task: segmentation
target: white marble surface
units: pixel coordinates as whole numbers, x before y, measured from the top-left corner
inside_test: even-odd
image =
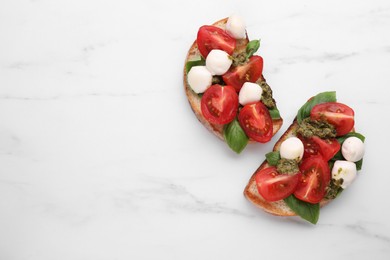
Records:
[[[292,259],[299,256],[303,259],[390,259],[390,185],[388,141],[390,98],[390,2],[385,0],[357,1],[172,1],[143,0],[138,3],[125,0],[100,1],[86,0],[1,0],[0,7],[0,260],[179,259]],[[286,130],[296,111],[308,97],[321,91],[336,90],[339,100],[354,108],[356,115],[356,128],[366,135],[366,154],[363,168],[354,184],[338,199],[322,210],[319,222],[315,227],[296,218],[281,218],[268,215],[247,202],[242,193],[249,178],[271,148],[276,139],[265,145],[251,145],[238,157],[197,121],[188,104],[182,86],[182,68],[187,49],[194,40],[199,26],[210,23],[236,12],[246,18],[249,37],[263,39],[260,53],[265,60],[264,74],[272,87],[285,123],[277,138]]]

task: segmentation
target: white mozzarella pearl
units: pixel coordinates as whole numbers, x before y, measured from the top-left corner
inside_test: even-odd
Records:
[[[347,161],[356,162],[362,159],[364,155],[364,144],[359,138],[355,137],[348,137],[343,143],[341,151],[343,156]]]
[[[242,39],[246,38],[246,26],[244,21],[240,16],[236,15],[231,15],[228,19],[227,23],[226,24],[226,29],[227,33],[236,39]]]
[[[239,95],[239,103],[244,106],[245,105],[249,103],[250,103],[262,100],[261,99],[263,90],[262,90],[261,86],[255,83],[249,82],[245,82],[240,90]]]
[[[206,66],[212,75],[222,75],[226,73],[229,69],[232,64],[232,59],[229,55],[229,54],[222,50],[214,49],[208,55],[206,59]]]
[[[289,138],[282,142],[281,146],[280,147],[280,154],[281,158],[290,159],[296,159],[299,161],[302,159],[304,151],[304,146],[302,142],[299,138],[295,137],[289,137]]]
[[[348,187],[353,181],[356,177],[357,172],[355,163],[343,160],[336,160],[332,169],[332,178],[336,180],[343,179],[343,182],[341,186],[344,189]]]
[[[204,66],[193,66],[188,73],[188,83],[195,93],[203,93],[207,88],[211,86],[212,80],[212,76],[208,69]]]

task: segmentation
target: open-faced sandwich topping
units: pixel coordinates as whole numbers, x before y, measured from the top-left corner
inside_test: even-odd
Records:
[[[222,76],[223,79],[226,84],[231,86],[235,88],[238,93],[245,82],[255,82],[261,77],[263,68],[263,58],[260,56],[251,56],[246,63],[233,67]]]
[[[337,134],[337,136],[342,136],[348,133],[353,129],[354,123],[354,112],[351,108],[344,104],[336,102],[327,102],[325,103],[321,103],[314,106],[311,111],[310,116],[311,120],[321,120],[325,121],[334,126]]]
[[[204,66],[193,66],[189,72],[188,73],[187,79],[193,91],[198,94],[202,93],[206,91],[206,89],[210,87],[212,83],[212,75],[208,69]]]
[[[343,180],[340,184],[340,187],[343,189],[347,188],[352,182],[355,178],[357,173],[356,164],[352,162],[343,160],[337,160],[336,162],[335,160],[332,170],[332,178],[337,181]]]
[[[260,100],[258,102],[247,104],[241,108],[239,113],[238,118],[240,124],[247,136],[258,142],[263,143],[270,141],[272,137],[273,133],[273,128],[272,119],[268,110],[264,104]]]
[[[266,168],[258,173],[255,178],[257,186],[258,191],[264,199],[270,202],[281,200],[291,195],[294,191],[301,177],[301,173],[299,171],[294,174],[282,174],[278,172],[276,167],[272,166]]]
[[[280,154],[281,158],[282,158],[299,161],[303,158],[304,150],[304,146],[302,142],[299,138],[295,137],[289,137],[289,138],[282,142],[282,143],[280,147]]]
[[[210,72],[213,76],[216,75],[222,75],[226,73],[229,69],[232,64],[232,60],[229,55],[229,54],[224,51],[216,49],[214,49],[209,53],[206,59],[206,67]]]
[[[198,30],[197,39],[196,41],[198,46],[199,51],[203,58],[207,57],[211,50],[216,49],[222,50],[226,52],[230,55],[232,55],[236,47],[236,40],[229,35],[222,29],[216,26],[204,25]]]
[[[236,117],[238,108],[238,96],[234,89],[230,86],[223,86],[216,84],[209,87],[202,97],[201,102],[201,106],[202,112],[205,118],[210,122],[216,124],[225,124],[229,123]]]
[[[363,158],[365,149],[364,148],[364,144],[362,140],[354,136],[351,136],[346,139],[343,143],[342,148],[342,154],[343,156],[347,161],[354,162],[360,161]]]
[[[261,100],[263,91],[261,87],[258,84],[249,82],[245,82],[239,93],[239,103],[243,106],[250,103],[256,102]]]
[[[228,19],[226,25],[226,32],[231,36],[236,39],[245,39],[246,37],[246,26],[244,21],[240,16],[233,14]]]

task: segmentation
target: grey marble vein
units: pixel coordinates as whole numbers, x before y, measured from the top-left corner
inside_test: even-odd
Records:
[[[130,192],[126,192],[119,197],[115,197],[123,202],[128,202],[132,205],[137,204],[141,210],[144,207],[151,207],[147,205],[156,205],[156,203],[152,203],[152,201],[158,201],[157,205],[163,205],[163,207],[159,207],[159,210],[172,213],[177,212],[187,212],[209,214],[224,214],[248,217],[252,217],[254,216],[242,211],[227,206],[220,202],[215,202],[202,199],[189,191],[185,186],[173,183],[170,181],[162,179],[160,180],[154,178],[147,181],[149,183],[143,187],[150,186],[150,188],[144,189],[137,189]],[[122,200],[121,196],[124,196]]]

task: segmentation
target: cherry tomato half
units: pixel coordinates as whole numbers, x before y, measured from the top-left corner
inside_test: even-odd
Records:
[[[272,137],[273,131],[273,124],[272,119],[268,110],[263,103],[259,101],[260,102],[251,103],[246,105],[241,109],[239,113],[238,118],[240,124],[247,136],[258,142],[264,143],[270,141]]]
[[[296,188],[301,177],[301,173],[297,173],[293,175],[285,174],[279,174],[276,169],[276,167],[268,167],[258,172],[255,177],[256,182],[258,191],[264,199],[270,202],[280,200],[285,198],[289,196],[293,193]]]
[[[327,139],[322,139],[318,136],[314,136],[310,138],[306,138],[299,136],[304,145],[304,158],[308,157],[312,155],[316,155],[321,154],[325,161],[329,161],[340,149],[340,144],[335,138]]]
[[[335,126],[338,137],[344,135],[348,133],[353,129],[354,125],[354,113],[353,109],[344,104],[336,102],[328,102],[324,103],[318,104],[313,107],[311,111],[310,117],[315,120],[319,120],[320,119],[325,120],[329,123]]]
[[[226,52],[230,55],[232,55],[234,50],[236,46],[236,40],[229,35],[222,29],[218,27],[214,26],[204,25],[198,31],[197,38],[197,42],[198,48],[202,56],[206,58],[210,51],[214,49],[218,49],[222,50]]]
[[[246,82],[255,82],[261,77],[263,68],[263,57],[254,55],[250,58],[248,62],[242,65],[230,68],[229,71],[225,73],[222,77],[225,83],[232,86],[239,92],[242,86]]]
[[[203,115],[209,123],[220,124],[226,124],[232,121],[236,117],[238,108],[238,96],[233,87],[229,86],[223,86],[216,84],[208,88],[204,93],[201,100],[201,110]]]
[[[298,199],[314,204],[319,203],[323,198],[325,196],[326,190],[325,190],[330,181],[330,170],[327,162],[319,155],[305,158],[300,165],[300,169],[302,176],[298,184],[294,194]]]

